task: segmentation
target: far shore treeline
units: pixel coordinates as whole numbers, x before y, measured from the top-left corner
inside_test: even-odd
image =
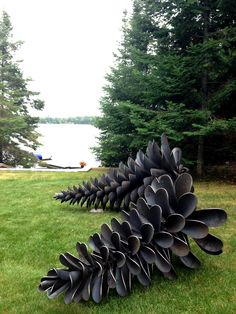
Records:
[[[95,116],[78,116],[76,117],[61,118],[57,117],[47,117],[39,118],[39,123],[42,124],[93,124],[93,122],[95,118]]]

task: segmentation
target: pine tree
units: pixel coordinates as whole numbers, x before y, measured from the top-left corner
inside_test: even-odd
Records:
[[[123,159],[134,152],[138,147],[143,148],[145,140],[157,139],[162,132],[166,133],[174,145],[181,145],[188,160],[198,166],[198,174],[202,173],[204,163],[222,162],[234,159],[236,150],[235,142],[236,134],[236,113],[234,101],[236,88],[235,72],[235,36],[236,32],[235,23],[235,1],[196,0],[192,1],[167,1],[135,0],[133,14],[130,21],[126,22],[126,31],[120,52],[120,56],[108,77],[109,87],[105,89],[106,102],[100,103],[103,115],[96,124],[102,131],[100,139],[100,145],[97,150],[99,158],[106,164],[111,164],[111,152],[110,145],[116,131],[114,123],[116,111],[120,111],[119,119],[118,140],[122,141],[127,140],[122,157],[119,150],[113,152],[113,160]],[[223,142],[224,146],[218,147]]]
[[[37,126],[38,118],[31,117],[29,113],[29,107],[39,110],[43,109],[44,104],[41,100],[36,98],[38,93],[30,91],[27,86],[30,80],[24,78],[20,65],[20,61],[15,60],[15,53],[20,47],[23,42],[12,42],[12,27],[9,16],[6,12],[3,12],[1,21],[0,22],[0,162],[14,165],[18,164],[27,165],[35,158],[21,147],[26,147],[34,149],[38,144],[37,139],[38,135],[35,130]]]
[[[141,15],[142,9],[142,3],[138,1],[134,3],[134,13],[130,22],[127,19],[126,13],[124,18],[123,35],[122,41],[117,54],[115,56],[115,64],[111,69],[110,73],[106,75],[107,84],[104,88],[104,96],[101,101],[100,105],[103,113],[102,117],[96,120],[95,125],[102,130],[100,137],[100,147],[94,149],[98,157],[104,165],[117,166],[119,161],[126,161],[128,157],[134,158],[138,148],[143,149],[146,147],[147,139],[143,142],[141,146],[137,146],[135,142],[135,126],[131,120],[130,105],[146,106],[149,97],[146,92],[147,88],[145,87],[148,70],[147,66],[149,62],[146,61],[149,39],[149,29],[151,26],[149,21],[144,15],[143,19]],[[155,138],[158,139],[161,133]]]

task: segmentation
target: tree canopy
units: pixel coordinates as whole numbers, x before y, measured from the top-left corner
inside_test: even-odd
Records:
[[[9,16],[6,12],[3,12],[0,22],[0,162],[15,165],[19,164],[28,165],[33,159],[33,155],[29,153],[24,149],[28,148],[35,149],[38,144],[38,134],[36,130],[38,118],[30,116],[29,107],[40,110],[44,107],[44,102],[37,97],[39,93],[29,90],[28,85],[31,79],[24,78],[23,73],[20,67],[20,61],[16,60],[16,53],[22,44],[20,41],[14,42],[12,39],[12,27]]]
[[[156,0],[133,0],[133,12],[130,18],[124,17],[123,36],[114,65],[106,77],[107,83],[104,89],[104,96],[100,104],[103,115],[96,120],[96,126],[101,129],[100,146],[95,150],[98,158],[106,165],[117,165],[119,160],[126,160],[127,156],[132,156],[139,147],[144,149],[148,140],[157,139],[164,132],[174,144],[182,147],[188,163],[196,166],[200,175],[204,164],[221,163],[235,159],[236,153],[236,108],[235,103],[236,81],[236,3],[232,0],[223,1],[207,0]]]

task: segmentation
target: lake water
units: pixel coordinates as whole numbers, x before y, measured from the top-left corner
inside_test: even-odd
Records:
[[[78,167],[80,161],[86,162],[88,168],[100,166],[100,162],[96,160],[95,156],[89,147],[97,146],[97,142],[96,138],[99,134],[99,130],[91,125],[67,124],[39,124],[39,128],[36,130],[43,136],[40,136],[39,141],[42,145],[36,151],[42,154],[43,158],[47,158],[52,157],[52,160],[46,162],[60,166],[67,166]]]

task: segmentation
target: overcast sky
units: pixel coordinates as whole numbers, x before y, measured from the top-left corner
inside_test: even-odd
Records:
[[[61,117],[91,115],[99,115],[99,100],[102,95],[102,87],[105,83],[104,77],[113,63],[113,54],[116,50],[121,37],[121,31],[123,12],[126,9],[131,12],[131,0],[0,0],[0,10],[5,10],[10,16],[13,27],[14,38],[25,42],[20,51],[20,57],[24,60],[22,67],[25,76],[30,77],[34,80],[30,88],[41,93],[41,97],[45,102],[45,109],[38,115],[43,116]]]

